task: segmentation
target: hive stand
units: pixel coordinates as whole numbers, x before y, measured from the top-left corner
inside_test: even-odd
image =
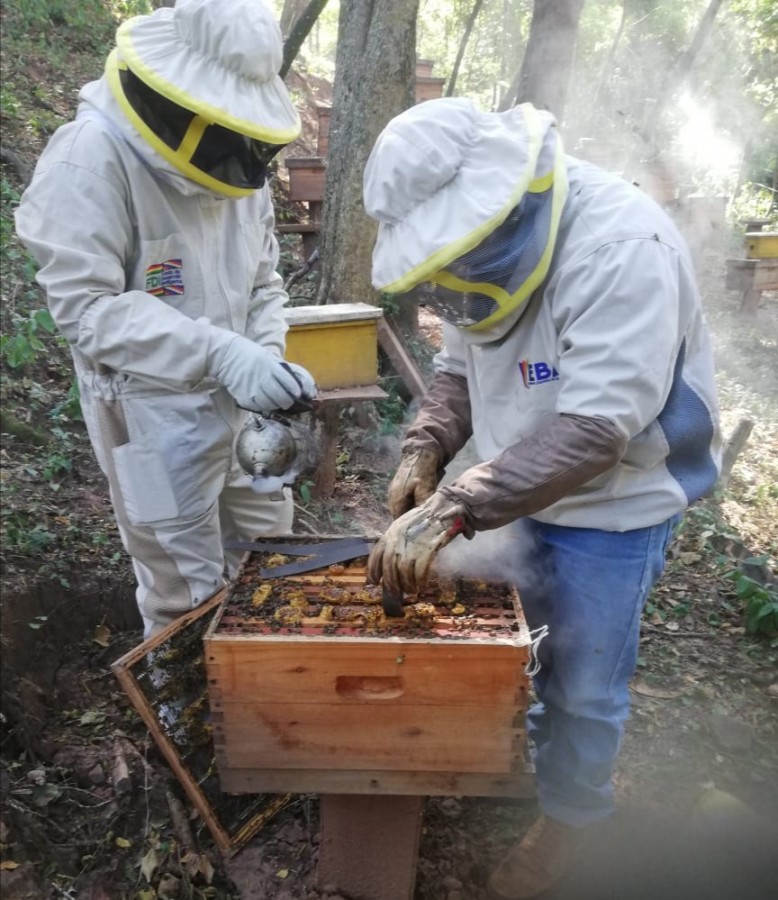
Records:
[[[766,232],[761,229],[769,220],[751,220],[746,223],[747,227],[755,226],[755,230],[747,231],[745,235],[745,259],[727,259],[726,287],[741,293],[740,312],[753,316],[758,312],[762,291],[778,290],[778,232]]]
[[[284,310],[289,329],[286,338],[285,360],[301,365],[311,373],[319,389],[315,418],[318,424],[321,460],[314,477],[314,496],[330,497],[335,488],[338,437],[340,414],[343,407],[386,398],[388,394],[377,385],[378,371],[378,328],[383,319],[383,310],[364,302],[291,307]]]
[[[328,151],[331,107],[325,104],[317,104],[318,129],[317,142],[317,155],[312,157],[288,157],[285,162],[289,172],[290,200],[306,204],[308,209],[308,221],[293,223],[283,223],[275,226],[279,234],[301,234],[304,260],[308,260],[318,245],[326,178],[326,159]]]

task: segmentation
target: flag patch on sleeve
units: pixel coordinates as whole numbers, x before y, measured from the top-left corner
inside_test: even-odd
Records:
[[[178,259],[171,259],[158,263],[153,263],[147,267],[145,277],[145,288],[148,293],[158,297],[184,294],[184,288],[182,260]]]

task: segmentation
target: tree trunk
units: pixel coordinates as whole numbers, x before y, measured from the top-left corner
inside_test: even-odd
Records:
[[[366,161],[378,135],[388,121],[413,103],[416,33],[416,21],[419,0],[341,0],[326,187],[322,214],[320,279],[317,297],[318,302],[377,302],[378,296],[371,283],[371,260],[377,225],[364,212],[362,182]]]
[[[483,3],[483,0],[475,0],[467,21],[464,30],[445,95],[449,97],[453,96],[459,70],[475,21]]]
[[[606,81],[610,78],[614,60],[626,27],[628,15],[628,0],[623,0],[620,20],[618,28],[610,47],[604,63],[602,67],[600,76],[592,103],[592,109],[596,112],[598,108],[598,100]]]
[[[656,150],[656,131],[663,113],[688,76],[698,55],[710,32],[719,10],[725,0],[711,0],[693,36],[688,48],[681,55],[668,74],[660,95],[661,100],[655,103],[645,121],[642,130],[643,139],[652,152]]]
[[[520,72],[517,96],[517,102],[531,101],[537,107],[550,110],[561,124],[571,74],[580,18],[585,0],[534,0],[533,13],[528,41]]]

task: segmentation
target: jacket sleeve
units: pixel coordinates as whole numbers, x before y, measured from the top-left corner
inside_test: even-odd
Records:
[[[418,449],[429,449],[438,457],[440,466],[445,467],[465,444],[472,433],[470,402],[466,377],[441,370],[434,375],[413,422],[407,431],[402,447],[403,454]]]
[[[85,167],[59,160],[50,165],[40,165],[16,212],[17,233],[39,264],[37,279],[46,293],[50,311],[60,331],[74,348],[94,363],[159,384],[171,390],[186,391],[209,375],[213,365],[214,337],[223,343],[225,332],[204,320],[194,320],[145,291],[125,289],[125,266],[131,257],[134,238],[128,191],[120,178],[112,180]]]
[[[489,530],[544,509],[615,465],[623,455],[627,442],[622,432],[608,420],[580,416],[556,415],[528,438],[508,448],[492,460],[469,468],[449,485],[439,490],[450,499],[465,505],[470,525],[476,530]]]
[[[274,233],[275,219],[269,187],[267,185],[261,190],[259,222],[263,227],[263,244],[249,302],[246,336],[269,350],[276,352],[279,356],[283,356],[285,348],[285,338],[288,327],[283,311],[289,297],[283,287],[283,280],[278,271],[279,259],[279,245]]]

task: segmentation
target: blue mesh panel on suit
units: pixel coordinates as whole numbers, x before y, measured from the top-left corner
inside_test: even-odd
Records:
[[[682,378],[686,347],[683,343],[675,368],[672,386],[664,407],[657,420],[666,437],[670,451],[665,463],[669,472],[681,487],[690,503],[702,497],[715,484],[718,473],[710,450],[714,432],[713,424],[709,411],[699,396]]]

